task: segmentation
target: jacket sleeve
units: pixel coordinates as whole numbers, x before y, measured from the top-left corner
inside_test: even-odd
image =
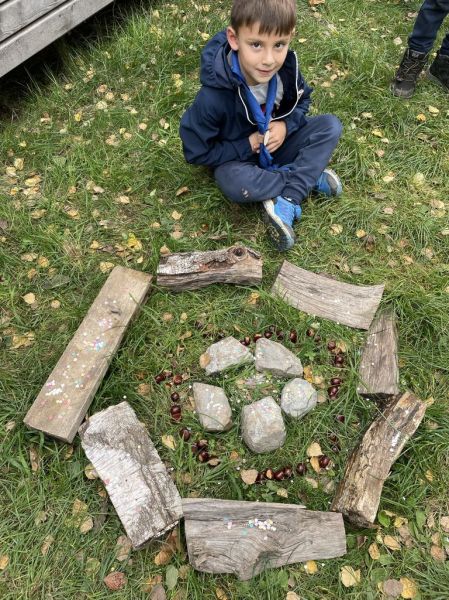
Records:
[[[214,168],[226,162],[234,160],[244,161],[251,157],[252,151],[248,137],[234,140],[219,140],[220,128],[220,117],[215,106],[219,104],[205,99],[201,89],[194,102],[184,114],[181,120],[180,129],[180,135],[183,145],[184,155],[188,163],[207,166]]]
[[[298,90],[304,89],[302,95],[293,111],[284,119],[287,127],[287,136],[298,130],[304,123],[305,117],[309,110],[311,99],[312,88],[308,86],[301,74],[298,72]]]

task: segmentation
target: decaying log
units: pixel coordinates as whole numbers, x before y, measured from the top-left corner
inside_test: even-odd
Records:
[[[192,290],[201,288],[214,283],[226,283],[250,285],[259,284],[262,280],[262,268],[263,262],[260,254],[246,247],[235,246],[215,251],[179,253],[166,256],[162,258],[157,271],[157,285],[175,291]]]
[[[332,503],[331,509],[341,513],[352,523],[361,527],[371,527],[375,520],[380,500],[383,485],[388,476],[392,465],[400,454],[405,444],[414,433],[422,420],[427,406],[410,392],[406,392],[401,397],[392,399],[383,412],[374,420],[349,458],[343,478],[337,488],[335,497]]]
[[[112,271],[76,332],[63,353],[23,421],[28,427],[40,430],[46,434],[67,442],[72,442],[78,428],[84,417],[132,318],[136,315],[150,288],[151,275],[117,265]]]
[[[242,580],[248,580],[265,569],[308,560],[330,558],[341,556],[346,553],[346,543],[344,526],[342,516],[336,513],[318,512],[309,511],[298,505],[209,499],[183,499],[183,506],[187,547],[190,561],[193,567],[199,571],[211,573],[234,573]]]
[[[174,527],[182,516],[182,501],[177,489],[167,472],[143,424],[139,422],[133,410],[127,402],[123,402],[93,415],[79,429],[83,449],[100,477],[103,481],[117,513],[134,547],[139,548]]]
[[[357,390],[360,395],[376,399],[382,399],[399,394],[399,373],[397,353],[397,333],[393,311],[388,311],[377,316],[369,329],[365,347],[363,351],[359,371],[359,384]]]
[[[322,275],[315,274],[284,261],[272,288],[272,294],[281,298],[294,307],[311,315],[325,318],[354,328],[369,329],[371,323],[382,297],[384,285],[368,286],[359,286],[337,281]]]

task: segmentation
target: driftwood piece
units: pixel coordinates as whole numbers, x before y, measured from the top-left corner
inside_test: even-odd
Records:
[[[81,324],[62,355],[24,419],[24,423],[29,427],[40,430],[53,437],[71,443],[79,426],[83,419],[132,318],[136,313],[147,294],[151,281],[151,275],[118,266],[112,271]]]
[[[193,567],[199,571],[211,573],[234,573],[242,580],[248,580],[265,569],[308,560],[330,558],[341,556],[346,553],[346,541],[342,515],[334,513],[309,511],[298,505],[209,499],[183,499],[183,506],[187,547],[190,561]]]
[[[216,283],[226,283],[252,285],[260,284],[262,280],[262,268],[263,262],[260,254],[246,247],[235,246],[215,251],[179,253],[166,256],[162,258],[157,271],[157,285],[174,291],[195,290]]]
[[[182,505],[181,498],[175,485],[168,474],[143,424],[139,422],[133,410],[127,402],[122,402],[90,417],[79,429],[83,449],[105,485],[113,505],[134,547],[139,548],[174,527],[182,516]]]
[[[365,433],[360,443],[350,455],[343,478],[337,488],[335,497],[332,503],[331,509],[341,513],[352,523],[361,527],[371,527],[375,520],[380,500],[383,485],[389,474],[392,465],[400,454],[405,444],[414,433],[422,420],[427,406],[409,391],[400,397],[392,399],[383,412],[373,422]]]
[[[397,332],[393,312],[389,311],[378,315],[373,322],[368,332],[366,343],[362,355],[359,371],[359,385],[357,390],[360,395],[378,399],[387,398],[399,394],[399,373],[397,353]]]
[[[382,297],[384,285],[368,286],[359,286],[337,281],[322,275],[315,274],[284,261],[272,288],[272,294],[281,298],[289,304],[300,310],[312,315],[322,317],[354,328],[369,329],[371,323]]]

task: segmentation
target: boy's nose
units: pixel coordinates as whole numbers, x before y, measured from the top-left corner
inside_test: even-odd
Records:
[[[266,55],[265,53],[263,60],[263,64],[266,66],[272,66],[274,63],[273,55],[271,53],[267,53]]]

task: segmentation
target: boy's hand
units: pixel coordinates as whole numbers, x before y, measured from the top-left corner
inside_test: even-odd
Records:
[[[249,141],[253,152],[256,153],[260,153],[260,144],[263,142],[264,136],[258,133],[259,132],[255,132],[249,136]]]
[[[276,151],[283,143],[286,137],[287,133],[287,127],[285,121],[271,121],[268,129],[269,133],[269,140],[267,144],[267,148],[270,154]]]

